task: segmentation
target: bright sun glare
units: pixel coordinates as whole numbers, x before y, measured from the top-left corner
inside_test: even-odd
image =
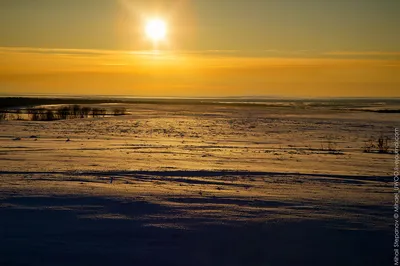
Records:
[[[164,39],[166,35],[166,24],[163,20],[157,19],[153,19],[147,22],[145,30],[147,37],[154,41],[159,41]]]

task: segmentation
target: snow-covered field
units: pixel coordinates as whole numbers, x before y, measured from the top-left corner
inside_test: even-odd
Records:
[[[382,135],[393,138],[400,114],[367,112],[327,107],[302,108],[285,106],[146,104],[127,104],[128,116],[80,119],[46,122],[22,121],[0,121],[0,265],[264,265],[391,265],[393,258],[393,177],[394,155],[390,153],[364,153],[363,147],[368,139]]]

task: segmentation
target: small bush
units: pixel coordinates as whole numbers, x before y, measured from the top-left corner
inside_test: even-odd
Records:
[[[99,110],[99,115],[103,117],[104,117],[108,114],[107,113],[106,109],[102,108],[100,109]]]
[[[122,108],[115,108],[113,111],[113,113],[115,116],[124,115],[126,114],[126,108],[120,107]]]
[[[93,108],[92,111],[92,117],[96,117],[100,116],[100,109],[98,108]]]
[[[85,107],[81,108],[82,117],[86,117],[85,118],[89,117],[90,112],[91,114],[92,109],[88,107]]]
[[[56,111],[56,114],[57,118],[63,120],[69,118],[70,114],[70,108],[65,106],[61,106],[63,107],[59,107]]]
[[[4,112],[0,112],[0,121],[6,120],[6,118],[7,114]]]
[[[366,141],[364,145],[363,150],[366,153],[370,153],[374,152],[383,153],[390,153],[390,138],[382,134],[378,137],[372,137]]]
[[[52,110],[47,110],[45,114],[45,120],[47,121],[51,121],[55,120],[54,114]]]
[[[36,109],[29,109],[28,112],[29,115],[31,120],[34,121],[38,121],[39,119],[39,111]]]
[[[18,109],[15,111],[16,115],[16,119],[18,120],[22,120],[21,113],[22,115],[22,113],[21,109]]]
[[[375,147],[374,141],[371,137],[369,140],[365,141],[363,149],[364,152],[368,153],[372,152]]]
[[[78,105],[74,105],[70,107],[70,111],[73,117],[73,118],[77,118],[80,117],[81,111],[81,107]]]
[[[338,147],[336,139],[333,135],[327,135],[329,136],[325,136],[326,140],[326,145],[325,147],[322,143],[321,146],[321,150],[326,151],[324,150],[328,151],[329,154],[342,154],[342,152]]]
[[[380,136],[378,139],[377,148],[378,146],[378,152],[381,153],[388,153],[389,151],[390,146],[389,145],[389,137],[385,136],[387,137]]]

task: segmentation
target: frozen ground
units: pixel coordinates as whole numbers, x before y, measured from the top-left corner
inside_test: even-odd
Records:
[[[393,204],[392,183],[393,154],[363,153],[365,140],[382,134],[392,137],[400,115],[336,109],[324,107],[310,108],[219,105],[136,104],[126,106],[131,115],[47,122],[17,121],[3,121],[0,125],[0,265],[268,265],[392,265],[392,209]]]

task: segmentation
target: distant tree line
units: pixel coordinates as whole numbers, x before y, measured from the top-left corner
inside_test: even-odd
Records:
[[[0,112],[8,109],[17,108],[22,106],[27,107],[31,107],[45,105],[90,105],[108,103],[131,104],[175,104],[208,105],[217,105],[222,104],[212,99],[188,99],[184,98],[180,99],[176,98],[177,99],[147,98],[102,98],[90,97],[86,98],[70,97],[61,98],[57,97],[56,98],[42,97],[0,97]],[[253,106],[254,104],[243,103],[243,98],[234,99],[236,98],[224,98],[225,100],[235,104]],[[259,100],[252,98],[251,102],[258,101],[265,101],[261,99]]]
[[[35,121],[46,121],[61,120],[81,118],[96,117],[104,117],[108,115],[112,115],[117,116],[126,114],[126,108],[122,107],[118,108],[114,108],[111,113],[107,113],[107,110],[104,108],[98,108],[82,107],[78,105],[72,105],[68,106],[61,106],[55,109],[51,108],[33,108],[25,109],[26,114],[28,114],[30,120]],[[14,111],[4,110],[0,113],[0,120],[6,120],[10,115],[16,117],[17,120],[20,120],[22,112],[20,108]]]
[[[90,104],[113,103],[129,103],[125,100],[113,99],[95,99],[73,98],[54,98],[22,97],[0,97],[0,110],[2,109],[13,108],[21,106],[28,106],[51,105],[59,105],[64,104],[62,105],[85,104]]]

